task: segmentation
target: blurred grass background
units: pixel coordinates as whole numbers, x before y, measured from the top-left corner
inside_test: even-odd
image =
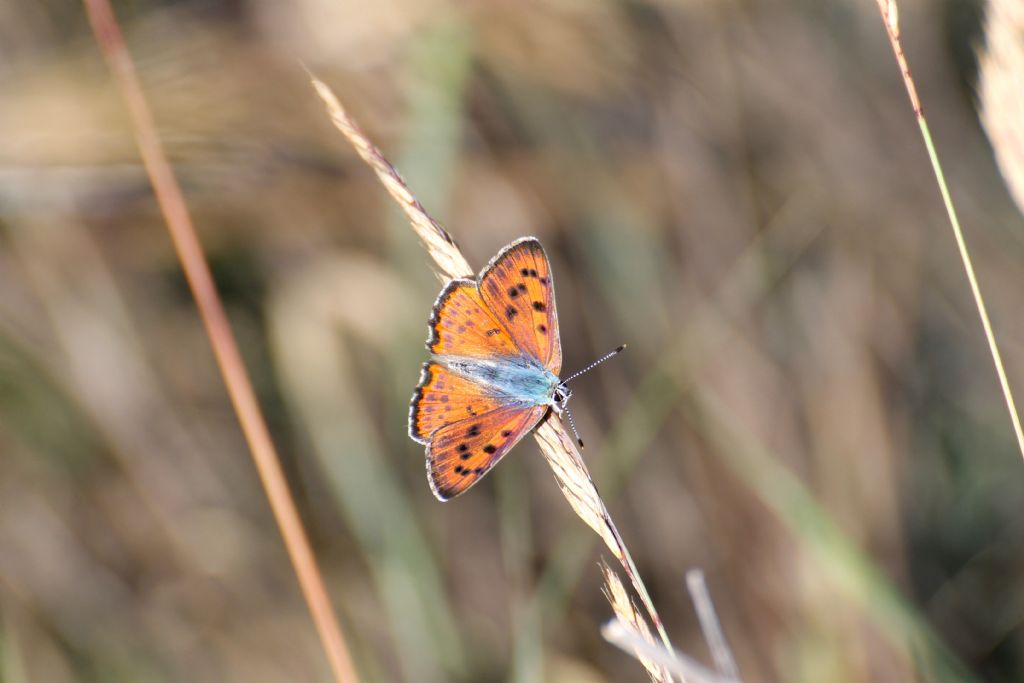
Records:
[[[597,628],[611,613],[599,591],[598,544],[565,503],[530,439],[466,497],[441,505],[429,494],[420,447],[406,436],[407,403],[421,363],[429,308],[440,286],[404,218],[330,124],[300,64],[328,82],[477,266],[521,234],[538,235],[553,258],[567,372],[625,341],[629,352],[577,382],[573,409],[588,447],[585,455],[678,648],[709,661],[683,582],[687,568],[703,567],[745,681],[1014,681],[1024,679],[1023,468],[931,171],[873,1],[785,2],[326,0],[159,3],[143,0],[115,5],[273,429],[365,681],[615,681],[641,679],[639,665],[601,640]],[[327,667],[138,159],[125,114],[78,3],[2,1],[0,20],[0,681],[326,681]],[[899,4],[904,43],[951,184],[1014,386],[1024,392],[1024,223],[1004,184],[978,120],[976,90],[983,3],[972,0],[909,0]]]

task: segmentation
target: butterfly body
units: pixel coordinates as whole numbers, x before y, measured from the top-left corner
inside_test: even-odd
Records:
[[[457,356],[435,356],[435,360],[453,372],[481,385],[481,391],[503,399],[509,403],[516,403],[528,406],[546,404],[561,410],[554,400],[560,380],[558,376],[547,370],[533,359],[527,356],[502,358],[497,360]]]
[[[522,238],[502,249],[476,279],[453,279],[443,288],[434,305],[429,324],[427,347],[433,359],[424,365],[410,408],[409,431],[412,439],[426,445],[428,480],[436,497],[445,501],[464,492],[485,474],[552,409],[559,414],[571,394],[558,378],[562,359],[550,264],[538,239]]]

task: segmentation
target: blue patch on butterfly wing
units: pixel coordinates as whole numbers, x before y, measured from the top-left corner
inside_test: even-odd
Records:
[[[453,372],[484,386],[489,393],[507,398],[511,402],[519,402],[531,405],[542,405],[550,403],[560,379],[533,359],[528,357],[508,357],[488,359],[443,355],[434,359]]]

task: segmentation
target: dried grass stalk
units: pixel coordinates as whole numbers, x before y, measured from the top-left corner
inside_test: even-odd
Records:
[[[200,314],[226,387],[315,625],[335,679],[340,682],[357,682],[358,677],[328,595],[315,557],[292,497],[275,448],[192,222],[189,210],[165,153],[158,131],[116,18],[108,0],[85,0],[85,6],[98,45],[102,51],[128,111],[134,136],[145,168]]]
[[[706,583],[703,571],[699,569],[693,569],[687,572],[687,586],[696,609],[703,633],[712,655],[717,671],[726,678],[735,679],[739,678],[738,668],[726,640]]]
[[[665,647],[671,648],[671,644],[660,618],[632,558],[591,478],[588,470],[572,439],[558,420],[548,419],[535,430],[535,436],[563,494],[579,517],[598,534],[622,566],[653,624],[654,624]]]
[[[896,0],[876,0],[895,57],[923,139],[954,235],[983,329],[1007,408],[1020,453],[1024,458],[1024,430],[987,309],[974,269],[971,257],[931,134],[901,42]]]
[[[475,273],[449,233],[428,215],[421,203],[416,199],[398,172],[386,159],[376,146],[372,144],[353,119],[347,113],[331,90],[319,80],[311,76],[312,85],[325,104],[334,124],[345,136],[354,147],[361,158],[374,170],[384,187],[409,218],[413,229],[420,238],[428,252],[447,279],[462,278],[473,278]]]
[[[655,642],[648,625],[635,603],[629,598],[628,594],[617,573],[602,561],[600,565],[605,581],[603,591],[620,623],[629,631],[648,645],[655,646]],[[642,648],[633,648],[636,657],[646,670],[652,681],[659,683],[671,681],[671,674],[646,655]]]
[[[695,683],[742,683],[737,679],[723,676],[708,669],[692,658],[680,652],[669,650],[660,645],[644,639],[618,617],[606,623],[602,628],[602,636],[609,642],[637,658],[644,657],[679,677]]]
[[[621,564],[666,648],[672,649],[667,634],[633,561],[606,508],[573,441],[558,419],[546,419],[534,433],[563,493],[576,514],[599,535]],[[324,102],[334,124],[355,148],[357,152],[373,169],[389,193],[407,214],[413,227],[442,273],[451,278],[473,276],[473,271],[450,235],[426,213],[425,209],[415,198],[399,174],[353,120],[330,89],[321,81],[311,76],[312,85]]]

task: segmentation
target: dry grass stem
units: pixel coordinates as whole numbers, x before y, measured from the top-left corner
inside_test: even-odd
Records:
[[[190,217],[189,211],[163,149],[155,124],[119,27],[108,0],[84,0],[97,42],[103,53],[130,114],[134,135],[146,170],[204,324],[219,367],[257,469],[336,680],[350,682],[358,679],[313,554],[286,482],[280,463]]]
[[[731,651],[725,639],[724,634],[708,589],[703,572],[699,569],[694,569],[687,572],[687,587],[695,606],[704,636],[707,642],[718,672],[724,677],[734,679],[739,679],[738,669]]]
[[[415,232],[420,238],[428,252],[447,279],[473,277],[475,273],[449,233],[430,217],[422,205],[414,196],[398,172],[369,140],[326,85],[311,75],[311,82],[326,106],[334,124],[346,137],[360,156],[374,171],[388,192],[407,215]]]
[[[666,648],[672,648],[666,631],[632,558],[594,484],[587,468],[572,439],[560,421],[548,418],[535,432],[535,436],[563,494],[579,517],[597,533],[622,566]]]
[[[576,514],[599,535],[621,564],[666,648],[672,649],[667,633],[625,544],[622,540],[605,506],[573,441],[559,420],[547,419],[537,428],[534,433],[563,493]],[[442,272],[451,278],[473,276],[473,271],[450,235],[426,213],[394,168],[347,113],[331,90],[315,77],[311,77],[313,86],[324,102],[335,125],[351,143],[359,154],[374,170],[385,187],[410,218],[411,224]]]
[[[900,40],[896,0],[876,0],[895,56],[902,74],[905,86],[921,132],[955,237],[971,290],[982,324],[989,348],[1008,410],[1021,455],[1024,457],[1024,432],[998,346],[966,243],[932,139]]]
[[[1019,209],[1024,213],[1024,89],[1024,39],[1024,5],[1017,0],[990,0],[986,11],[985,30],[986,48],[979,58],[979,86],[982,109],[981,117],[993,149],[1002,175]]]
[[[605,581],[603,591],[621,625],[635,636],[651,647],[656,647],[655,643],[648,625],[635,604],[630,598],[617,573],[602,561],[600,565]],[[639,662],[644,666],[652,680],[658,682],[671,681],[671,673],[665,670],[664,665],[660,665],[653,659],[646,656],[644,649],[633,649],[634,653]]]
[[[711,671],[692,658],[677,651],[664,649],[664,647],[646,640],[635,632],[632,627],[617,617],[609,621],[601,629],[603,637],[609,642],[631,655],[638,658],[642,657],[693,683],[740,683],[737,679],[723,677]]]
[[[559,424],[557,420],[549,419],[537,428],[537,440],[561,490],[574,511],[604,542],[621,563],[625,557],[618,546],[617,537],[608,523],[609,517],[607,510],[578,453],[575,449],[571,438]]]

